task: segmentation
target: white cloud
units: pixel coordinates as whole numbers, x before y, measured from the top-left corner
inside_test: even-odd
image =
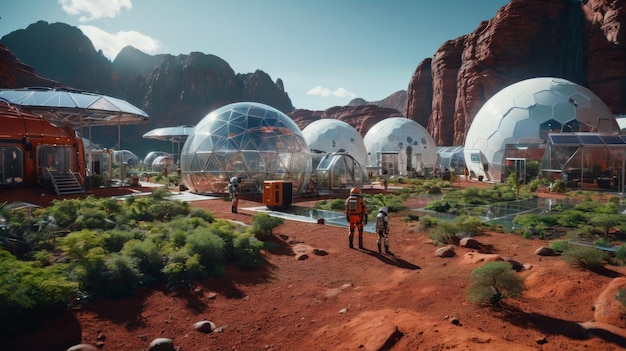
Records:
[[[131,0],[57,0],[67,14],[74,16],[79,16],[79,22],[86,22],[102,18],[113,18],[120,14],[123,8],[128,10],[132,9]]]
[[[78,26],[84,34],[91,40],[96,50],[102,50],[103,54],[110,59],[113,60],[121,50],[123,47],[130,45],[147,54],[155,54],[163,46],[159,41],[155,39],[135,31],[122,31],[112,34],[102,30],[98,27],[86,25]]]
[[[343,98],[348,97],[355,98],[356,94],[349,91],[342,87],[338,88],[333,91],[327,88],[318,85],[306,92],[307,95],[315,95],[325,97],[331,96],[336,97]]]

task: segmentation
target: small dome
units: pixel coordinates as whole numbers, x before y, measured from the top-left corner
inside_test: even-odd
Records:
[[[425,128],[415,121],[402,117],[385,118],[373,126],[364,137],[364,141],[368,154],[368,166],[381,166],[381,154],[388,153],[397,153],[400,159],[405,159],[406,166],[413,168],[418,171],[425,167],[434,168],[437,162],[437,151],[435,141]],[[403,165],[399,164],[399,174],[406,174],[406,170],[402,169]]]
[[[314,121],[305,127],[302,132],[309,148],[312,152],[319,151],[326,153],[341,152],[345,152],[349,154],[363,166],[365,166],[367,161],[367,152],[361,135],[354,127],[343,121],[330,118],[325,118]]]
[[[233,176],[242,177],[241,192],[262,193],[264,180],[283,180],[292,182],[294,191],[302,191],[303,187],[310,177],[312,164],[309,149],[300,130],[293,120],[275,108],[259,103],[241,102],[224,106],[210,113],[201,120],[187,139],[181,151],[181,172],[186,185],[192,192],[207,193],[226,193],[228,181]]]

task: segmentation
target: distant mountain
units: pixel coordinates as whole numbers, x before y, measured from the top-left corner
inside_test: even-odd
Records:
[[[368,102],[361,98],[356,98],[350,101],[347,106],[353,106],[374,105],[385,108],[389,108],[394,109],[400,112],[404,115],[406,111],[407,99],[407,90],[401,90],[396,92],[384,99],[378,101],[374,101]]]
[[[23,67],[31,66],[40,74],[68,87],[106,94],[124,99],[147,112],[151,118],[146,124],[125,127],[121,130],[122,146],[136,144],[137,136],[157,127],[184,125],[194,125],[209,112],[220,106],[239,101],[254,101],[272,106],[285,113],[292,112],[294,108],[281,80],[272,81],[271,77],[259,69],[255,73],[236,74],[227,62],[216,56],[193,52],[188,55],[149,55],[131,47],[124,48],[112,62],[95,50],[90,40],[77,28],[61,23],[50,24],[44,21],[40,21],[22,30],[15,31],[1,38],[0,43],[23,62]],[[93,142],[112,148],[111,140],[117,141],[117,128],[101,128],[93,130]],[[8,74],[0,82],[0,87],[16,87]],[[48,84],[35,80],[36,85],[57,86],[61,84],[52,81]],[[163,146],[163,142],[145,140],[142,144],[151,144]],[[31,85],[29,80],[22,79],[22,87]],[[12,62],[10,56],[6,62]]]

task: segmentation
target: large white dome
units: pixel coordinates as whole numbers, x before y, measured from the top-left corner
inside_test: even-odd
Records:
[[[397,154],[399,161],[392,167],[398,167],[398,174],[408,174],[403,164],[404,161],[407,167],[413,168],[418,171],[425,167],[432,169],[436,166],[437,160],[437,151],[435,141],[425,128],[415,121],[402,117],[394,117],[384,119],[373,126],[367,133],[364,138],[364,143],[368,153],[368,166],[385,167],[382,154]]]
[[[210,113],[201,120],[186,141],[181,152],[181,172],[186,185],[192,192],[209,193],[225,193],[229,179],[234,176],[243,177],[241,187],[243,192],[262,193],[264,180],[282,180],[291,181],[296,192],[301,191],[308,181],[311,173],[311,161],[310,152],[300,130],[293,120],[278,110],[264,104],[248,102],[239,102],[222,107]]]
[[[313,153],[317,150],[326,153],[340,152],[342,151],[349,154],[363,166],[365,166],[367,161],[367,153],[363,139],[358,131],[353,127],[347,123],[340,120],[328,118],[325,118],[314,121],[305,127],[302,132],[309,148]]]
[[[517,144],[546,143],[548,132],[608,132],[619,131],[618,125],[609,108],[592,92],[584,87],[561,78],[543,77],[525,80],[511,85],[501,90],[485,103],[473,120],[466,136],[464,147],[465,158],[468,169],[478,175],[483,175],[492,180],[499,180],[501,172],[506,145]],[[484,164],[488,164],[487,170],[484,170]]]

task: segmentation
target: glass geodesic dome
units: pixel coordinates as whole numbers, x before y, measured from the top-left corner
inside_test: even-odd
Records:
[[[240,188],[242,193],[262,193],[264,180],[283,180],[292,182],[294,192],[302,192],[311,175],[311,155],[300,129],[289,117],[276,109],[263,104],[250,102],[241,102],[224,106],[210,113],[201,120],[187,139],[181,151],[181,174],[186,186],[193,192],[218,194],[227,193],[228,180],[234,176],[243,178]]]
[[[437,164],[437,150],[435,141],[425,128],[415,121],[402,117],[394,117],[381,120],[368,131],[364,138],[364,142],[368,155],[368,167],[378,167],[379,174],[396,175],[409,175],[416,172],[421,173],[428,170],[432,171]]]
[[[504,88],[487,101],[475,116],[467,133],[464,145],[465,160],[470,174],[477,177],[482,176],[487,180],[503,181],[506,159],[542,158],[549,133],[576,132],[619,132],[619,126],[607,105],[591,91],[584,87],[564,79],[551,77],[541,77],[524,80]]]
[[[329,154],[335,152],[344,152],[352,156],[362,166],[367,165],[367,152],[361,135],[354,127],[343,121],[330,118],[325,118],[314,121],[305,127],[302,132],[309,148],[313,152],[317,151],[325,154]]]

